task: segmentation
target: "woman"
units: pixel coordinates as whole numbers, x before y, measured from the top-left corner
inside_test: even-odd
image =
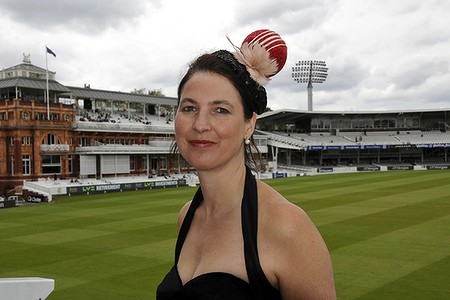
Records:
[[[264,112],[266,105],[266,93],[261,84],[279,71],[284,64],[286,51],[285,44],[276,33],[266,30],[250,34],[240,48],[236,47],[236,54],[223,50],[200,56],[191,66],[179,85],[178,92],[179,106],[175,119],[176,141],[179,152],[197,171],[201,186],[192,200],[183,207],[179,215],[179,233],[175,254],[175,264],[158,288],[157,299],[324,299],[335,299],[335,293],[331,263],[328,251],[318,231],[304,212],[262,181],[256,180],[250,171],[252,135],[256,125],[256,115]],[[261,72],[258,61],[260,56],[264,56],[263,63],[266,70]]]

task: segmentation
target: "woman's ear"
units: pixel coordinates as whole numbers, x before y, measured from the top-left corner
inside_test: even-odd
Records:
[[[253,112],[253,114],[251,118],[247,120],[246,135],[244,135],[248,138],[250,138],[250,136],[252,136],[255,129],[257,118],[257,116],[255,112]]]

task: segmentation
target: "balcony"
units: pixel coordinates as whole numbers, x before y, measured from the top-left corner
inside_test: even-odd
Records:
[[[40,151],[42,152],[49,153],[54,153],[69,152],[69,148],[70,149],[68,144],[55,144],[49,145],[44,144],[40,145]]]

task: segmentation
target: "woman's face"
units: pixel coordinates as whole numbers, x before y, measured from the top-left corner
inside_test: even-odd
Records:
[[[207,72],[197,72],[187,81],[180,95],[180,101],[175,120],[176,141],[179,151],[188,162],[199,171],[219,168],[231,163],[244,164],[244,140],[252,135],[256,119],[255,113],[250,120],[245,120],[242,101],[238,92],[228,79],[218,74]]]

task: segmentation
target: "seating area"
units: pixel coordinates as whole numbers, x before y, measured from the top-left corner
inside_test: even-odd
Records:
[[[404,133],[398,134],[397,136],[399,140],[405,143],[418,144],[422,144],[426,143],[429,144],[450,143],[450,133],[446,132],[415,132],[413,133],[408,133],[410,134]]]
[[[341,134],[348,139],[354,142],[354,144],[367,145],[381,144],[388,145],[401,144],[402,142],[398,139],[394,133],[390,132],[368,132],[364,133],[358,132],[346,132]]]
[[[164,116],[150,115],[145,115],[138,113],[117,112],[113,113],[105,112],[81,111],[76,118],[76,124],[78,128],[87,129],[99,129],[125,131],[133,131],[172,132],[174,129],[172,112]]]
[[[450,144],[450,133],[444,132],[428,132],[417,131],[413,132],[344,132],[337,135],[332,135],[329,133],[322,133],[302,134],[298,133],[272,132],[264,132],[271,140],[282,143],[299,147],[304,147],[314,145],[329,146],[336,145],[340,145],[344,146],[349,145],[392,145],[415,144],[440,144],[445,143]]]
[[[164,116],[150,115],[146,114],[145,116],[139,113],[116,112],[116,113],[96,111],[91,111],[83,110],[77,118],[77,121],[82,122],[102,122],[113,123],[134,124],[139,123],[145,125],[159,124],[157,125],[171,124],[173,120],[173,116],[170,114]]]
[[[351,145],[355,144],[352,140],[348,139],[344,136],[339,136],[335,135],[325,134],[321,133],[323,134],[293,134],[292,136],[305,142],[310,145]]]

